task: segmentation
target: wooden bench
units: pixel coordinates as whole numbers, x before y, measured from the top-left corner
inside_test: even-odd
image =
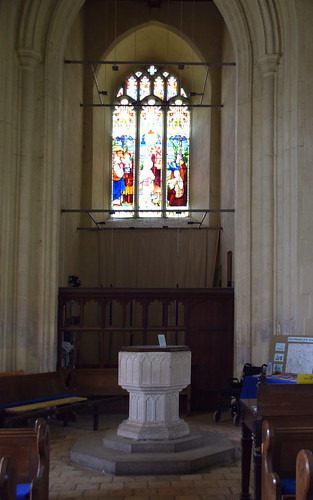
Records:
[[[15,459],[11,456],[3,456],[0,460],[0,500],[16,500],[16,489],[15,466]]]
[[[114,367],[110,367],[106,368],[72,368],[69,372],[68,383],[69,389],[77,392],[78,393],[82,393],[91,394],[95,396],[105,396],[109,397],[114,396],[128,396],[128,392],[118,384],[118,369]]]
[[[15,375],[24,375],[24,370],[15,370],[17,371],[1,372],[0,373],[0,377],[3,377]]]
[[[241,443],[242,447],[242,461],[241,500],[247,500],[251,498],[249,492],[251,461],[251,451],[253,451],[254,484],[255,500],[261,500],[262,496],[262,456],[261,452],[262,436],[262,421],[267,420],[277,419],[278,424],[287,417],[298,423],[308,422],[313,425],[313,384],[282,383],[278,384],[261,382],[257,384],[257,399],[241,399],[242,435]]]
[[[69,388],[79,394],[89,394],[95,396],[108,398],[108,402],[121,398],[125,399],[127,409],[128,407],[128,392],[118,384],[118,367],[108,367],[106,368],[74,368],[70,370],[68,381]],[[191,387],[190,385],[180,393],[180,398],[185,398],[187,415],[191,413]]]
[[[85,394],[78,394],[77,391],[70,390],[66,384],[65,371],[59,370],[54,372],[48,372],[36,374],[13,375],[4,377],[0,377],[0,427],[5,427],[11,425],[15,422],[24,422],[31,418],[46,417],[50,415],[56,415],[63,419],[64,426],[68,424],[69,418],[76,410],[87,407],[91,409],[93,413],[94,430],[98,430],[98,409],[99,405],[104,404],[104,400],[100,398],[89,397]]]
[[[29,498],[33,500],[48,500],[49,496],[49,474],[50,442],[49,429],[44,419],[38,419],[33,429],[28,428],[0,429],[0,456],[2,457],[0,469],[0,495],[1,500],[25,499]]]
[[[313,386],[309,384],[268,384],[260,381],[257,388],[257,412],[263,421],[262,426],[262,498],[270,499],[287,498],[295,498],[296,457],[299,451],[306,447],[313,449]],[[289,494],[284,493],[287,479],[292,480],[293,484]]]
[[[313,500],[313,451],[306,449],[301,449],[298,453],[296,463],[296,500]]]
[[[305,447],[313,449],[313,425],[312,418],[291,418],[281,416],[279,419],[265,419],[262,426],[262,498],[269,500],[291,499],[296,499],[296,466],[297,456],[301,449]]]

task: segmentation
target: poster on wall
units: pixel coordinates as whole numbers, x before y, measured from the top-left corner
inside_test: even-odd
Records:
[[[273,373],[309,374],[313,373],[313,337],[275,335],[272,338],[270,352],[270,361],[273,366]]]

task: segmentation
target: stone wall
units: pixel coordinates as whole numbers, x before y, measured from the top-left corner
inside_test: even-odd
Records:
[[[312,144],[312,36],[311,23],[313,6],[310,0],[269,0],[265,2],[253,0],[214,0],[210,13],[203,11],[193,34],[192,13],[183,17],[184,47],[193,39],[192,53],[207,60],[222,55],[222,34],[217,48],[216,42],[224,21],[230,36],[224,36],[224,55],[233,53],[236,60],[236,91],[234,107],[226,105],[221,127],[222,149],[212,134],[221,126],[214,111],[202,122],[205,135],[211,139],[207,152],[211,156],[208,201],[212,205],[231,200],[232,192],[218,189],[221,163],[221,186],[231,169],[231,143],[226,145],[228,129],[236,117],[235,131],[229,138],[235,142],[235,179],[234,202],[236,211],[234,231],[235,331],[235,362],[238,370],[246,360],[258,363],[267,361],[269,346],[273,333],[312,334],[312,232],[311,228]],[[79,105],[83,92],[88,92],[86,69],[74,68],[70,77],[64,63],[64,55],[88,55],[107,56],[114,48],[114,26],[108,22],[104,31],[104,18],[94,18],[80,10],[84,0],[29,0],[17,2],[0,2],[3,42],[0,47],[1,73],[0,85],[1,169],[1,320],[0,369],[5,370],[18,368],[30,371],[41,371],[55,367],[56,306],[58,286],[66,284],[67,274],[79,272],[86,265],[95,281],[99,268],[90,261],[88,237],[76,234],[77,218],[61,215],[62,204],[77,203],[83,208],[97,207],[108,193],[108,187],[101,185],[101,169],[108,156],[101,148],[101,137],[91,133],[91,127],[102,127],[102,119],[83,115]],[[134,32],[134,27],[148,28],[152,20],[147,7],[137,10],[138,16],[126,16],[119,20],[115,41],[120,43]],[[214,98],[230,96],[232,76],[225,72],[218,87],[220,75],[212,72],[211,91]],[[154,26],[169,25],[177,37],[182,25],[177,13],[168,21],[163,10],[152,9]],[[223,235],[222,257],[229,246],[228,235]],[[83,37],[83,19],[90,26]],[[194,156],[203,166],[205,158]],[[117,2],[126,9],[130,2]],[[109,144],[108,128],[104,144]],[[138,3],[131,2],[135,13]],[[103,54],[103,38],[107,52]],[[96,256],[97,247],[94,241],[93,249]]]

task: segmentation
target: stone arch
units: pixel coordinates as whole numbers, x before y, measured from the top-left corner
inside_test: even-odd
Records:
[[[164,62],[168,60],[174,61],[179,60],[180,55],[176,53],[176,58],[171,57],[164,49],[164,42],[163,38],[167,38],[166,34],[170,32],[168,46],[173,47],[176,38],[176,46],[179,47],[187,61],[200,62],[204,62],[205,58],[193,41],[187,36],[182,36],[180,32],[172,26],[167,24],[155,21],[151,21],[132,27],[124,32],[114,40],[103,54],[99,54],[99,59],[104,61],[113,60],[116,49],[118,54],[123,53],[123,60],[134,60],[133,54],[128,54],[128,47],[134,47],[135,41],[140,46],[140,40],[144,40],[146,46],[150,47],[147,37],[144,34],[145,30],[150,31],[152,27],[158,35],[158,47],[163,45],[163,49],[157,49],[154,55],[156,60]],[[110,165],[111,161],[110,154],[111,143],[107,141],[105,151],[106,157],[100,160],[90,161],[92,153],[88,153],[88,166],[85,170],[90,170],[94,168],[103,168],[103,164]],[[197,88],[197,83],[200,79],[199,89],[202,85],[203,79],[201,80],[200,73],[205,71],[199,66],[195,66],[192,70],[184,80],[186,89],[191,89],[192,84]],[[109,90],[109,94],[113,93],[112,86],[108,85],[108,78],[105,65],[100,64],[94,68],[95,70],[100,88],[105,88]],[[103,115],[99,119],[99,114],[91,109],[88,112],[93,115],[93,130],[109,130],[111,119],[111,113],[106,113],[109,117],[106,123],[103,123]],[[90,205],[97,206],[103,202],[95,197],[99,194],[99,188],[93,185],[92,189]],[[138,61],[147,60],[151,60],[151,56],[147,58],[148,51],[141,52],[137,47],[136,53]],[[206,84],[206,89],[209,103],[211,96],[211,78],[208,72]],[[89,100],[98,103],[99,99],[95,86],[93,86],[93,95],[89,96]],[[110,186],[108,185],[103,199],[110,197]],[[179,74],[177,66],[170,66],[169,69]],[[131,67],[131,72],[135,68],[134,64],[126,67]],[[109,183],[111,178],[109,172],[107,176]],[[99,178],[99,172],[93,177]],[[123,65],[119,73],[123,73]],[[143,35],[137,35],[140,31]],[[107,81],[104,85],[105,76]],[[119,80],[124,78],[118,76]],[[113,77],[117,74],[113,72]],[[111,141],[110,137],[106,140]]]
[[[187,45],[192,48],[192,50],[196,55],[198,59],[204,61],[204,57],[200,50],[189,36],[181,32],[176,28],[170,24],[166,24],[156,20],[152,20],[132,27],[117,37],[110,45],[107,49],[104,57],[106,58],[109,53],[113,51],[114,47],[120,43],[124,39],[129,37],[134,34],[140,30],[148,29],[152,27],[158,28],[161,30],[165,30],[170,32],[177,36],[180,39]]]
[[[265,91],[257,96],[264,100],[270,95],[270,99],[267,103],[267,123],[274,117],[275,75],[283,42],[289,38],[283,33],[291,30],[291,20],[287,27],[285,21],[288,16],[285,11],[293,8],[293,3],[268,1],[256,0],[252,3],[248,0],[215,0],[215,4],[221,12],[231,36],[237,63],[237,133],[236,168],[236,206],[235,271],[236,295],[235,364],[239,368],[245,360],[258,361],[254,330],[261,325],[252,319],[252,275],[253,269],[251,245],[254,235],[252,230],[253,218],[251,197],[253,144],[253,130],[256,125],[262,134],[261,124],[255,124],[253,113],[255,96],[253,87],[254,75],[262,75]],[[20,56],[31,56],[44,65],[44,130],[43,161],[41,234],[45,243],[40,252],[40,280],[37,295],[39,316],[37,330],[40,334],[40,369],[52,369],[55,365],[55,320],[57,285],[57,270],[60,210],[59,189],[60,185],[62,120],[62,83],[64,46],[73,21],[84,4],[84,0],[60,0],[56,3],[52,0],[27,0],[24,6],[18,42]],[[272,310],[262,339],[267,339],[272,330],[276,312]],[[274,301],[274,283],[265,283],[271,287],[270,296]],[[267,227],[267,234],[273,237],[274,225]],[[284,264],[286,268],[291,258],[287,255]],[[271,169],[273,160],[269,160],[266,168]],[[271,248],[270,240],[265,252]],[[262,141],[269,139],[264,134]]]
[[[267,54],[280,53],[281,49],[281,32],[280,19],[276,4],[273,0],[266,2],[262,0],[258,0],[253,4],[244,0],[226,2],[223,0],[214,0],[224,19],[232,38],[233,45],[237,54],[243,52],[250,53],[257,60]]]
[[[146,29],[155,28],[161,32],[167,33],[168,32],[173,35],[173,38],[177,38],[178,40],[182,40],[183,45],[180,49],[185,52],[190,48],[190,61],[197,62],[204,62],[205,58],[198,47],[195,44],[189,37],[180,33],[177,29],[170,25],[155,21],[151,21],[136,26],[129,29],[119,36],[113,41],[102,56],[101,54],[101,59],[106,60],[112,60],[114,51],[119,45],[123,43],[130,46],[135,46],[132,41],[132,37],[135,37],[138,32],[146,30]],[[96,68],[96,73],[101,82],[101,72],[103,68],[100,63]],[[160,50],[158,54],[162,54],[162,50]],[[166,57],[162,59],[166,61]],[[172,44],[168,43],[169,47]]]

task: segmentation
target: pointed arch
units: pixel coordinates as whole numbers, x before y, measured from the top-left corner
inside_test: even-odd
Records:
[[[282,0],[215,0],[230,33],[237,63],[237,105],[236,188],[235,274],[236,288],[236,366],[256,355],[255,330],[263,325],[253,324],[257,305],[252,301],[253,273],[252,246],[258,247],[255,232],[255,214],[252,202],[253,176],[256,170],[261,164],[264,153],[254,139],[261,137],[261,129],[260,106],[256,101],[263,101],[264,95],[258,87],[258,79],[261,74],[264,83],[268,82],[266,73],[270,73],[271,99],[277,97],[276,78],[278,55],[283,53],[283,47],[289,61],[282,61],[285,66],[292,61],[291,52],[294,48],[290,46],[296,39],[295,28],[291,26],[294,19],[294,2]],[[33,50],[35,59],[39,53],[44,75],[44,114],[43,176],[42,180],[43,194],[41,232],[45,243],[40,250],[40,280],[37,299],[40,304],[39,330],[43,332],[40,341],[47,351],[41,365],[47,368],[54,366],[54,348],[55,302],[57,286],[58,249],[60,206],[59,194],[61,165],[63,62],[64,47],[72,23],[85,1],[80,0],[27,0],[23,3],[24,11],[21,18],[20,33],[17,46],[21,49]],[[285,136],[289,134],[290,143],[295,144],[292,126],[296,129],[296,114],[293,103],[292,117],[284,127]],[[287,269],[294,258],[289,249],[284,249],[283,269]],[[288,104],[294,102],[295,89],[288,91],[285,104],[285,113],[289,112]],[[265,341],[275,320],[275,309],[273,319],[263,330]],[[275,120],[277,108],[270,103],[268,109]],[[286,213],[292,211],[288,204],[290,198],[286,197],[285,203]],[[276,231],[274,222],[268,229],[269,233]],[[291,152],[288,160],[290,165],[295,158]],[[291,186],[293,174],[291,172],[287,188]],[[286,232],[289,219],[285,219]],[[293,301],[291,297],[285,308]],[[297,286],[295,280],[291,287]]]

